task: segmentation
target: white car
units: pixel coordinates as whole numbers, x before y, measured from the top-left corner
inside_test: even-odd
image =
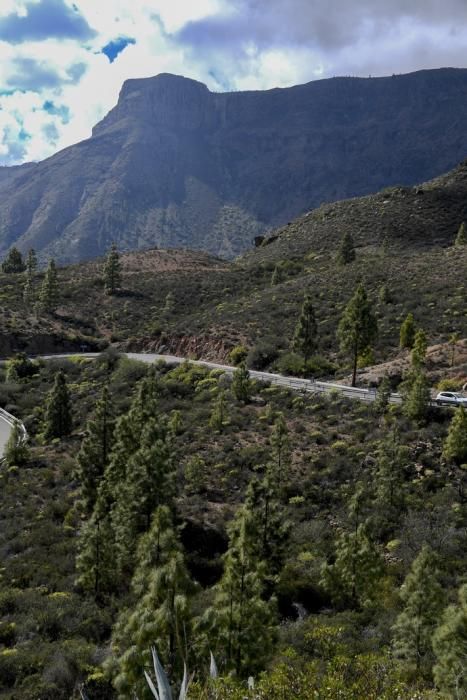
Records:
[[[467,408],[467,398],[456,392],[443,391],[437,394],[435,401],[438,405],[448,405],[463,406]]]

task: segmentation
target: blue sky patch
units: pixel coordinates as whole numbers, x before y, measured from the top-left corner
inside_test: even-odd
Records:
[[[106,55],[111,64],[117,57],[128,45],[132,45],[136,44],[136,40],[134,38],[126,37],[121,36],[111,41],[106,45],[102,49],[102,53]]]
[[[88,40],[96,36],[96,32],[90,27],[84,18],[75,8],[71,8],[65,4],[64,0],[41,0],[42,2],[26,4],[27,15],[21,16],[14,13],[0,19],[0,39],[13,44],[22,43],[26,41],[38,41],[53,38]]]

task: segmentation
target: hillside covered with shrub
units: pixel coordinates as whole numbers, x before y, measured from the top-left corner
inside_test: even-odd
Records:
[[[106,351],[94,361],[77,358],[49,361],[12,361],[5,367],[0,402],[25,422],[31,440],[25,452],[9,452],[0,472],[0,549],[3,565],[0,581],[0,697],[11,700],[78,698],[81,688],[90,699],[151,697],[142,672],[150,667],[150,645],[155,644],[175,686],[180,681],[184,659],[195,676],[189,698],[286,698],[327,698],[449,698],[466,689],[464,654],[466,542],[466,447],[454,439],[453,412],[430,409],[423,417],[411,418],[403,406],[389,406],[382,390],[376,404],[369,405],[334,395],[299,394],[251,381],[241,368],[231,381],[223,373],[185,364],[175,367],[161,363],[152,368]],[[209,650],[213,651],[221,675],[217,681],[208,681]],[[255,677],[255,690],[246,691],[246,678]]]

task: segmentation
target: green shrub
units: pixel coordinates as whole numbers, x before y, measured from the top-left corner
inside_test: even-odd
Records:
[[[296,353],[292,352],[288,352],[281,355],[275,363],[275,368],[279,373],[294,376],[302,376],[304,369],[304,361],[302,357]]]
[[[325,376],[334,375],[337,369],[336,365],[331,362],[324,357],[319,355],[315,355],[308,359],[305,365],[305,375],[313,377],[320,376]]]
[[[248,353],[248,349],[243,345],[240,345],[233,347],[228,356],[228,360],[231,365],[237,366],[246,360]]]
[[[268,367],[277,359],[279,352],[276,344],[272,341],[265,340],[257,343],[248,353],[246,363],[249,368],[257,370],[262,370]]]
[[[465,378],[444,378],[438,382],[437,387],[438,391],[460,391],[465,382]]]

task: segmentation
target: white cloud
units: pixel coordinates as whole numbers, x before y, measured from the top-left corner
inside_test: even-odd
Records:
[[[64,147],[90,136],[92,128],[116,103],[122,84],[127,78],[148,77],[161,72],[175,72],[206,80],[210,78],[208,70],[187,64],[183,48],[171,40],[167,33],[176,30],[188,21],[202,18],[220,8],[218,0],[200,0],[196,3],[138,0],[115,0],[111,3],[92,0],[77,0],[73,3],[77,6],[90,26],[99,33],[97,37],[85,45],[72,41],[50,40],[13,45],[0,41],[0,89],[10,91],[19,60],[34,58],[40,68],[48,70],[58,75],[62,82],[58,87],[48,86],[35,93],[16,91],[12,94],[0,95],[0,113],[8,117],[8,131],[0,132],[0,161],[35,160],[41,159]],[[106,44],[119,36],[127,36],[135,39],[137,43],[128,46],[112,63],[100,52]],[[53,102],[56,107],[65,107],[69,113],[69,121],[65,125],[59,114],[52,115],[40,109],[46,101]],[[78,64],[84,65],[87,69],[78,84],[70,84],[68,71]],[[27,0],[9,0],[9,9],[21,10]],[[31,137],[12,147],[19,133],[25,132]],[[59,134],[57,139],[49,140],[55,131]],[[43,129],[53,124],[55,128]]]
[[[161,72],[179,73],[205,82],[213,90],[248,90],[290,85],[332,75],[377,75],[405,72],[419,68],[466,64],[467,30],[465,23],[453,21],[456,7],[460,18],[465,16],[466,0],[445,0],[448,15],[452,10],[453,20],[441,21],[438,0],[413,0],[413,11],[408,13],[406,0],[396,0],[390,7],[385,0],[316,0],[271,0],[267,4],[254,0],[115,0],[64,0],[70,8],[76,6],[96,36],[81,44],[74,40],[49,40],[14,44],[0,43],[0,163],[42,159],[59,149],[90,136],[92,127],[115,105],[124,79],[151,76]],[[112,63],[100,52],[106,44],[122,36],[134,39]],[[15,12],[25,16],[28,5],[42,0],[0,0],[0,18]],[[45,101],[55,104],[52,114],[43,109]],[[77,83],[72,79],[83,67],[84,73]],[[34,92],[29,86],[37,78]]]

